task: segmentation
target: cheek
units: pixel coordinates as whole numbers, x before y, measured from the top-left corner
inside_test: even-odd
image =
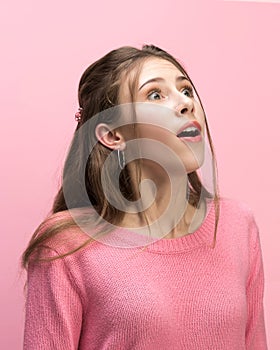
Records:
[[[205,117],[204,113],[202,109],[199,104],[197,115],[196,113],[196,118],[197,120],[200,124],[202,128],[202,133],[204,136],[205,132]]]
[[[179,158],[186,153],[189,153],[188,148],[175,134],[168,130],[159,127],[147,125],[142,125],[144,126],[139,127],[139,132],[138,136],[140,139],[143,138],[147,140],[152,140],[145,143],[145,144],[149,149],[148,153],[152,153],[155,159],[161,159],[162,156],[165,157],[167,152],[169,151],[175,155],[179,156]]]
[[[156,140],[165,143],[172,135],[172,133],[166,129],[151,125],[139,125],[137,129],[139,130],[138,134],[140,138],[147,138],[152,140]]]
[[[201,122],[204,122],[205,120],[205,118],[203,110],[201,105],[197,100],[195,103],[195,109],[197,113],[196,113]]]

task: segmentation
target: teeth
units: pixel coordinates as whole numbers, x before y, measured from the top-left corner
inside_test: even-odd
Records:
[[[196,127],[192,126],[189,127],[183,130],[184,131],[188,132],[192,131],[196,131],[198,129]]]
[[[189,126],[191,127],[188,127],[181,132],[176,136],[181,137],[192,137],[196,136],[200,134],[199,130],[195,127],[193,126]]]

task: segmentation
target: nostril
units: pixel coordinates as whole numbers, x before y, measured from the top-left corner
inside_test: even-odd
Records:
[[[188,110],[187,108],[183,108],[180,113],[183,114],[189,111]]]

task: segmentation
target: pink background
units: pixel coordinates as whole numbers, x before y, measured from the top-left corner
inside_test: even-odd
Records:
[[[59,177],[65,155],[76,124],[74,118],[77,105],[77,86],[81,74],[89,64],[112,49],[125,45],[140,47],[145,43],[152,43],[169,51],[184,63],[199,92],[205,107],[217,154],[220,187],[222,195],[246,201],[253,210],[260,230],[266,279],[264,304],[269,349],[275,350],[280,348],[279,320],[279,297],[280,293],[279,264],[279,190],[278,186],[280,145],[279,136],[280,116],[279,112],[280,52],[279,44],[280,24],[280,4],[270,3],[218,1],[213,0],[197,1],[151,1],[143,0],[138,4],[132,1],[57,1],[46,2],[27,0],[2,2],[0,11],[1,55],[1,210],[2,218],[1,241],[1,309],[0,345],[2,349],[21,349],[23,340],[24,302],[22,288],[26,274],[20,275],[19,258],[34,230],[49,211],[59,183]]]

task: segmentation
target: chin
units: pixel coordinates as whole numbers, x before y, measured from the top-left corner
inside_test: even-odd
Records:
[[[190,173],[199,169],[204,163],[204,156],[205,156],[204,152],[198,152],[200,153],[196,153],[196,155],[191,155],[183,160],[185,167],[187,173]]]
[[[190,165],[186,166],[186,173],[189,174],[196,171],[200,168],[200,166],[196,166],[190,167]]]

